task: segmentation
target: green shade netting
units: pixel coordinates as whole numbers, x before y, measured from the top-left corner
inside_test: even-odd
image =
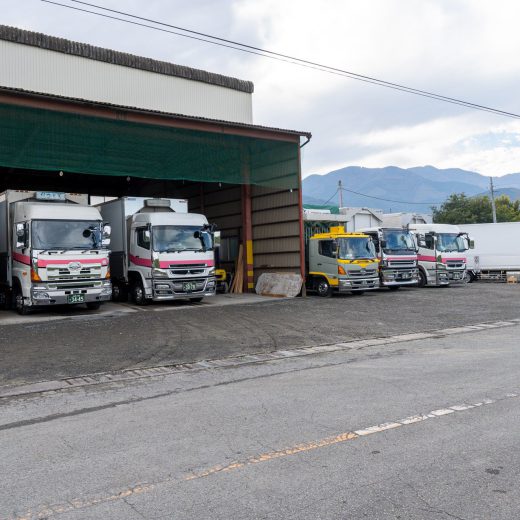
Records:
[[[127,176],[153,179],[170,180],[180,179],[198,182],[218,182],[236,184],[251,184],[293,189],[299,187],[299,143],[295,143],[135,123],[25,107],[0,104],[0,166],[25,169],[95,174],[110,176]]]

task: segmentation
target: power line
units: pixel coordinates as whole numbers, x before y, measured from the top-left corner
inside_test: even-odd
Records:
[[[395,90],[473,109],[513,118],[520,119],[520,115],[486,106],[418,89],[345,70],[277,52],[192,30],[124,12],[100,6],[79,0],[69,0],[69,1],[97,9],[154,24],[150,25],[77,7],[50,0],[40,0],[43,2],[74,10],[92,14],[98,16],[152,29],[240,51],[320,71],[325,72]],[[157,25],[177,30],[173,31],[153,26]],[[184,34],[176,31],[182,31],[190,34]]]
[[[417,205],[427,205],[438,206],[443,204],[443,202],[417,202],[403,201],[383,198],[366,194],[352,190],[342,187],[342,190],[365,197],[382,201],[389,202],[404,204]],[[331,200],[335,197],[339,190],[339,187],[335,192],[333,196],[325,203],[322,205],[326,205]]]

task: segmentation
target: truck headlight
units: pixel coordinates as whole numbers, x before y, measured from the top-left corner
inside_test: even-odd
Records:
[[[215,268],[213,267],[209,269],[208,274],[211,275],[215,275]]]
[[[155,278],[167,278],[168,276],[168,271],[158,268],[154,268],[152,271],[152,276]]]

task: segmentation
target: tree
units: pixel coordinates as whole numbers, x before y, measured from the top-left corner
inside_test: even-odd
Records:
[[[455,224],[489,223],[493,222],[491,202],[490,198],[486,195],[481,195],[472,197],[468,197],[463,193],[458,194],[453,194],[442,204],[440,208],[432,208],[434,222],[438,223]],[[520,200],[512,201],[507,195],[502,195],[495,198],[497,221],[502,222],[520,221]]]

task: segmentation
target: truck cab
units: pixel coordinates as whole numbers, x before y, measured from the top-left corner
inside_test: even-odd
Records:
[[[309,238],[306,249],[307,273],[306,286],[307,290],[315,292],[320,296],[328,297],[335,293],[362,293],[366,290],[371,290],[379,288],[378,263],[372,239],[367,235],[362,233],[347,233],[343,226],[330,227],[330,232],[315,234]]]
[[[413,234],[406,228],[375,227],[359,230],[372,238],[379,262],[379,268],[380,286],[387,287],[391,290],[397,290],[402,286],[413,286],[417,285],[419,276],[418,265],[417,249]]]
[[[459,226],[444,224],[411,224],[410,229],[415,236],[418,245],[419,275],[419,286],[447,286],[453,283],[461,283],[465,282],[466,260],[466,252],[471,246],[468,235],[460,231]]]
[[[126,300],[129,293],[133,302],[139,305],[166,300],[185,299],[195,302],[201,301],[205,297],[214,295],[216,289],[213,230],[204,215],[173,210],[174,199],[147,199],[127,197],[104,203],[99,206],[103,217],[112,225],[112,251],[110,260],[114,289],[114,300]]]
[[[17,191],[12,190],[0,195],[0,302],[5,308],[11,305],[21,314],[26,314],[32,310],[56,305],[85,303],[89,309],[97,309],[103,301],[110,300],[112,291],[107,247],[109,243],[110,228],[103,223],[99,210],[88,205],[87,195],[49,192]]]

